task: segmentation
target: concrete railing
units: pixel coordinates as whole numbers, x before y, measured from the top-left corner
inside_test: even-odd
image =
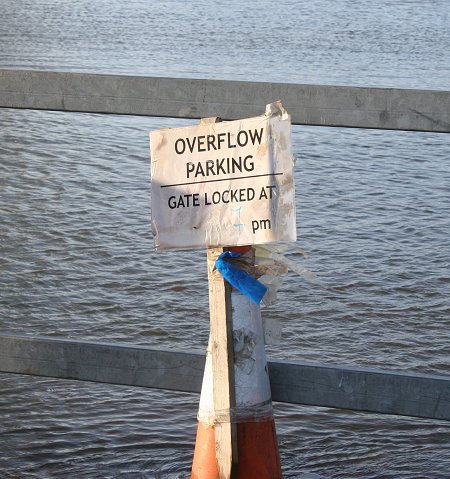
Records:
[[[191,118],[220,117],[225,120],[256,116],[263,113],[266,104],[280,99],[291,115],[293,124],[439,132],[450,132],[450,92],[406,89],[395,89],[232,81],[196,79],[142,77],[94,74],[49,72],[22,70],[0,70],[0,107],[99,113]]]
[[[230,81],[142,77],[19,70],[0,70],[0,108],[13,108],[191,118],[195,119],[218,116],[225,120],[261,115],[266,104],[280,98],[291,115],[293,124],[438,132],[450,132],[450,92],[417,90],[307,85]],[[166,351],[128,345],[103,344],[57,339],[3,335],[0,339],[0,372],[26,374],[193,392],[200,392],[204,363],[204,353]],[[450,420],[450,377],[284,361],[270,361],[269,368],[273,400],[284,402],[426,418]]]
[[[199,393],[201,388],[205,359],[205,353],[154,349],[140,346],[98,343],[40,337],[1,335],[0,340],[0,372],[52,377]],[[273,401],[283,402],[426,418],[450,420],[450,377],[401,372],[379,371],[370,369],[289,361],[268,361]]]

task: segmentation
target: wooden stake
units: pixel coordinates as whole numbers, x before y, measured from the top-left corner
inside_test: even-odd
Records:
[[[231,412],[235,406],[234,359],[232,314],[231,299],[231,285],[216,271],[211,271],[215,259],[225,248],[208,248],[208,271],[210,318],[211,349],[213,373],[213,395],[215,414],[219,416],[219,421],[215,426],[216,457],[220,479],[235,479],[237,472],[238,453],[237,446],[237,428],[231,417]]]

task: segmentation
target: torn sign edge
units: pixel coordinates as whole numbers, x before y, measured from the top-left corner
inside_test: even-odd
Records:
[[[281,99],[266,105],[264,114],[258,116],[229,120],[222,122],[219,117],[203,118],[198,123],[174,128],[165,128],[154,130],[149,132],[150,148],[150,170],[151,192],[151,208],[150,210],[151,222],[155,250],[159,252],[165,250],[178,250],[182,251],[207,248],[212,247],[224,247],[248,244],[258,244],[247,241],[235,242],[231,243],[225,241],[222,243],[219,237],[216,242],[208,242],[208,235],[206,235],[204,241],[189,245],[172,244],[166,239],[162,244],[158,230],[158,225],[154,218],[153,209],[154,194],[153,189],[154,166],[161,159],[154,159],[152,153],[154,141],[158,134],[164,136],[164,132],[176,130],[182,131],[200,127],[209,124],[219,123],[223,125],[250,120],[269,120],[278,118],[279,120],[289,122],[289,141],[286,154],[292,163],[292,176],[295,163],[295,158],[292,148],[292,142],[291,117],[283,105]],[[297,237],[295,220],[296,216],[295,197],[295,183],[293,178],[291,179],[292,201],[292,211],[290,215],[293,218],[291,226],[281,231],[277,230],[278,238],[263,242],[264,244],[286,242],[291,243],[296,241]],[[273,137],[270,128],[269,133],[269,138]],[[288,224],[287,219],[283,223]],[[161,226],[165,227],[164,222]],[[272,124],[271,128],[275,128]]]

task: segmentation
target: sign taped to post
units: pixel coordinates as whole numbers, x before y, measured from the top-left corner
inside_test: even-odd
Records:
[[[156,249],[189,249],[205,247],[244,245],[296,240],[296,229],[290,116],[279,101],[268,105],[265,114],[257,117],[233,121],[212,123],[204,122],[193,126],[152,131],[150,136],[152,224]]]

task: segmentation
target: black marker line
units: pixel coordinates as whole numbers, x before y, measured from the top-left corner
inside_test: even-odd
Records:
[[[255,178],[261,177],[276,176],[283,175],[283,173],[270,173],[268,174],[264,174],[248,176],[238,177],[226,178],[210,180],[198,181],[189,182],[177,184],[161,185],[160,188],[164,188],[180,186],[184,186],[196,184],[203,184],[208,183],[225,181],[232,180],[237,180]]]

